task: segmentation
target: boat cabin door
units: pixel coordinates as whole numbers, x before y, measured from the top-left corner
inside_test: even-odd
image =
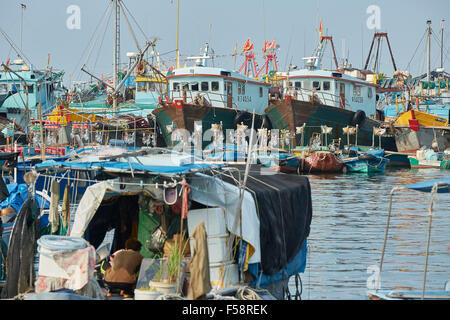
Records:
[[[342,83],[342,81],[339,85],[339,92],[340,90],[339,99],[339,107],[345,109],[345,83]]]
[[[340,107],[345,109],[345,83],[340,83]]]
[[[226,90],[227,107],[230,108],[232,108],[232,101],[233,97],[232,88],[232,82],[228,81],[225,82]]]

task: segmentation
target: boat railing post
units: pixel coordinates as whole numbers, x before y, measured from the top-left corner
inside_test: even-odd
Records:
[[[433,187],[431,192],[429,209],[428,222],[427,236],[426,249],[425,258],[424,273],[423,277],[422,288],[421,298],[423,301],[425,293],[426,277],[428,265],[429,249],[431,234],[432,215],[434,196],[436,194],[439,184],[440,183],[436,183]]]
[[[382,250],[379,267],[377,279],[376,286],[375,290],[378,291],[380,286],[379,287],[383,264],[388,235],[390,220],[392,208],[392,203],[393,193],[397,190],[401,189],[401,187],[395,187],[391,190],[390,195],[389,202],[388,213],[385,231],[385,235]]]

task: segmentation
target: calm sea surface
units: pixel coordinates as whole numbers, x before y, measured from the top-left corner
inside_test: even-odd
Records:
[[[308,175],[312,189],[313,215],[308,245],[307,265],[305,273],[301,274],[303,300],[314,299],[352,300],[367,299],[366,291],[374,284],[373,279],[380,260],[384,237],[390,192],[393,187],[444,177],[450,177],[450,171],[431,169],[412,170],[408,169],[391,169],[380,175],[348,174],[324,175]],[[430,194],[409,190],[405,191],[401,190],[394,194],[390,227],[388,239],[381,277],[381,289],[392,289],[396,287],[405,287],[421,291],[425,258],[427,229]],[[427,290],[442,290],[446,281],[450,279],[450,194],[436,194],[434,203],[430,251],[428,263]],[[296,294],[295,282],[292,278],[289,284],[291,293]]]

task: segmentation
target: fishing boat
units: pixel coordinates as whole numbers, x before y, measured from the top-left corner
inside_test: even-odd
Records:
[[[357,157],[352,157],[344,158],[345,168],[344,170],[349,173],[355,172],[362,173],[369,173],[367,174],[376,173],[380,173],[385,171],[385,169],[389,162],[389,159],[384,158],[384,150],[383,149],[379,150],[371,150],[364,153],[360,153]]]
[[[288,130],[292,133],[293,147],[300,145],[295,137],[296,128],[301,127],[306,124],[304,131],[304,137],[308,142],[313,132],[323,125],[333,128],[333,139],[343,138],[342,128],[349,126],[359,127],[360,135],[360,144],[369,146],[372,133],[374,127],[379,127],[381,123],[377,120],[376,99],[376,84],[352,76],[341,70],[324,70],[321,64],[325,46],[325,37],[321,37],[316,51],[312,57],[305,58],[305,69],[291,70],[278,75],[282,80],[282,87],[272,88],[273,92],[278,91],[271,96],[270,106],[265,110],[273,128],[281,130]]]
[[[209,45],[206,44],[203,55],[195,58],[196,60],[193,66],[175,69],[169,72],[166,78],[169,85],[168,96],[160,99],[160,106],[153,111],[158,125],[166,142],[167,146],[172,146],[175,140],[172,133],[179,129],[186,130],[190,133],[194,133],[194,125],[197,121],[201,137],[215,125],[220,125],[225,138],[227,129],[237,130],[237,125],[242,124],[250,128],[252,120],[252,112],[256,112],[254,129],[261,128],[264,124],[264,111],[268,104],[268,92],[270,84],[249,77],[228,69],[208,66],[208,61],[211,57],[209,51]],[[208,140],[203,141],[203,147],[208,144]],[[267,128],[267,119],[265,124]]]
[[[399,187],[395,187],[390,191],[389,208],[385,234],[379,266],[378,276],[376,280],[376,289],[367,291],[367,296],[372,300],[450,300],[450,287],[447,283],[443,284],[443,290],[427,290],[426,286],[427,284],[428,262],[430,254],[429,248],[430,244],[432,219],[433,215],[433,203],[436,193],[450,193],[450,179],[444,178],[420,182]],[[400,189],[407,189],[419,192],[425,192],[430,193],[430,203],[428,215],[428,220],[425,257],[422,286],[421,290],[404,290],[400,289],[386,290],[382,290],[379,286],[385,252],[390,224],[393,194]]]
[[[187,231],[189,241],[194,245],[193,231],[203,220],[206,230],[209,255],[209,269],[212,293],[206,292],[207,299],[215,299],[221,291],[233,292],[237,296],[244,289],[266,298],[285,298],[283,287],[292,276],[304,271],[306,260],[307,240],[312,211],[309,182],[306,177],[280,174],[269,176],[262,174],[258,166],[250,166],[249,170],[237,165],[232,169],[225,166],[192,161],[191,155],[186,155],[163,149],[151,150],[134,153],[126,152],[113,156],[85,158],[83,163],[78,158],[62,161],[48,161],[36,166],[37,172],[46,172],[51,175],[62,171],[95,172],[95,177],[105,177],[105,179],[90,178],[88,187],[76,206],[75,219],[70,227],[70,237],[57,240],[64,243],[84,237],[95,249],[100,249],[109,225],[124,226],[115,230],[110,249],[112,253],[123,247],[124,241],[132,235],[136,236],[143,244],[144,259],[136,286],[136,294],[148,287],[153,267],[157,261],[155,247],[150,245],[156,239],[155,228],[161,225],[162,218],[174,231],[165,230],[165,239],[170,240],[174,234],[180,234]],[[57,288],[42,286],[52,280],[45,265],[39,264],[39,272],[34,293],[25,295],[30,299],[48,299],[58,297]],[[78,287],[70,286],[71,280],[61,286],[75,296],[83,295]],[[246,190],[241,198],[240,192],[243,169],[247,172]],[[252,275],[242,288],[241,273],[245,271]],[[179,289],[175,294],[181,299],[186,299],[186,290]],[[289,196],[292,201],[285,201],[280,205],[278,200],[281,194]],[[232,243],[239,243],[238,255],[233,254]],[[83,277],[83,285],[97,287],[87,278]],[[40,244],[44,250],[47,239],[41,239]],[[290,216],[289,226],[281,220]],[[99,223],[107,215],[107,225]],[[189,262],[191,256],[187,255],[181,261]],[[158,245],[159,250],[163,250],[164,241]],[[242,224],[237,223],[240,211]],[[194,272],[195,267],[191,264],[190,271]],[[302,203],[301,210],[298,209],[298,203]],[[73,252],[70,246],[64,249]],[[168,294],[159,294],[164,299]],[[185,282],[179,277],[179,284]],[[49,244],[49,248],[58,249]],[[242,204],[243,211],[238,210]]]
[[[417,151],[415,155],[411,155],[408,157],[410,164],[411,168],[418,169],[429,168],[446,169],[450,169],[450,149],[448,149],[443,152],[437,152],[432,149],[422,149]]]

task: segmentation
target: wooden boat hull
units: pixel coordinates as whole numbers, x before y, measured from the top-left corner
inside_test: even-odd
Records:
[[[202,123],[202,149],[212,142],[212,137],[205,136],[205,132],[211,129],[213,124],[221,124],[225,140],[227,138],[226,130],[232,129],[235,130],[237,125],[236,120],[241,111],[235,109],[192,104],[190,103],[169,104],[161,105],[153,111],[158,126],[161,132],[163,138],[167,146],[171,146],[175,143],[172,140],[172,133],[177,129],[186,129],[191,135],[194,131],[194,123],[198,121]],[[255,128],[260,128],[261,126],[263,115],[255,115]],[[244,124],[251,128],[251,119],[247,118]]]
[[[333,139],[340,139],[345,144],[347,144],[347,136],[343,134],[343,128],[352,125],[352,120],[356,113],[349,110],[321,104],[296,100],[273,100],[265,111],[271,123],[273,129],[288,130],[292,133],[296,133],[296,127],[300,127],[306,123],[303,139],[303,145],[308,145],[313,132],[320,132],[320,126],[325,125],[334,129],[328,137],[329,143]],[[364,120],[359,123],[358,140],[358,145],[372,145],[373,127],[379,127],[380,123],[377,121],[366,117]],[[382,137],[381,142],[383,148],[387,150],[393,150],[395,147],[389,138]],[[293,148],[302,145],[300,134],[292,139]],[[354,144],[355,140],[355,136],[350,136],[350,143]]]
[[[307,172],[340,172],[343,170],[344,164],[343,160],[332,152],[324,151],[318,151],[307,157],[303,161],[301,165],[302,171]]]
[[[398,152],[414,153],[422,147],[425,146],[429,148],[432,147],[433,141],[437,142],[439,150],[444,150],[450,148],[450,127],[419,127],[419,130],[415,131],[407,126],[395,126],[395,141]]]

